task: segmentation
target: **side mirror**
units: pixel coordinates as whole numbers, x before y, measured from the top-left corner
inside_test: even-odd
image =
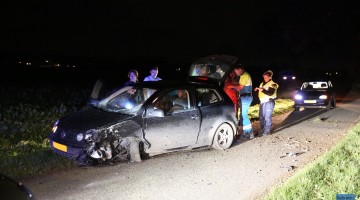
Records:
[[[146,112],[146,117],[164,117],[165,115],[164,116],[164,112],[163,110],[152,107],[149,107]]]

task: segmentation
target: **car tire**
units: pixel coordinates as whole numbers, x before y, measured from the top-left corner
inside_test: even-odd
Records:
[[[140,142],[134,138],[129,138],[128,141],[129,141],[128,154],[130,161],[131,162],[141,162],[140,149]]]
[[[334,100],[330,99],[326,107],[327,112],[328,111],[331,110],[332,102]]]
[[[232,145],[234,138],[234,131],[232,127],[227,123],[222,123],[217,129],[214,136],[212,148],[223,150],[228,148]]]

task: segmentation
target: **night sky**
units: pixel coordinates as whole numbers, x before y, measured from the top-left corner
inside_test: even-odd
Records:
[[[1,38],[0,53],[8,55],[53,55],[98,58],[118,61],[145,58],[154,58],[165,59],[172,63],[190,62],[198,58],[211,54],[229,54],[237,56],[245,63],[256,65],[283,65],[289,67],[302,67],[307,66],[316,67],[337,68],[347,65],[355,65],[359,62],[360,20],[360,9],[358,1],[353,0],[331,1],[303,1],[297,0],[261,1],[160,1],[156,0],[148,1],[129,1],[125,0],[113,1],[32,1],[12,1],[1,6]]]

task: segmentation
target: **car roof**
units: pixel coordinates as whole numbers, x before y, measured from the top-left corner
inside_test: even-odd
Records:
[[[307,77],[309,78],[305,78],[301,81],[306,82],[326,82],[331,81],[331,80],[325,77]]]
[[[237,62],[238,58],[234,56],[226,55],[208,55],[210,56],[203,57],[198,59],[191,64],[199,64],[204,63],[209,64],[207,63],[218,64],[226,64],[231,65]]]
[[[135,88],[137,86],[146,87],[154,89],[164,89],[176,87],[196,86],[199,86],[213,88],[220,87],[217,85],[217,81],[207,77],[188,77],[187,80],[172,80],[174,81],[169,80],[153,81],[146,81],[134,84]]]

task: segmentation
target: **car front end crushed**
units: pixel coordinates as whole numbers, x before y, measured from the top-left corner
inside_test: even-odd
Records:
[[[77,163],[86,164],[90,163],[87,157],[87,151],[86,144],[84,143],[73,144],[69,144],[62,140],[54,134],[50,134],[52,135],[49,137],[51,149],[56,153],[60,155],[64,156]]]

